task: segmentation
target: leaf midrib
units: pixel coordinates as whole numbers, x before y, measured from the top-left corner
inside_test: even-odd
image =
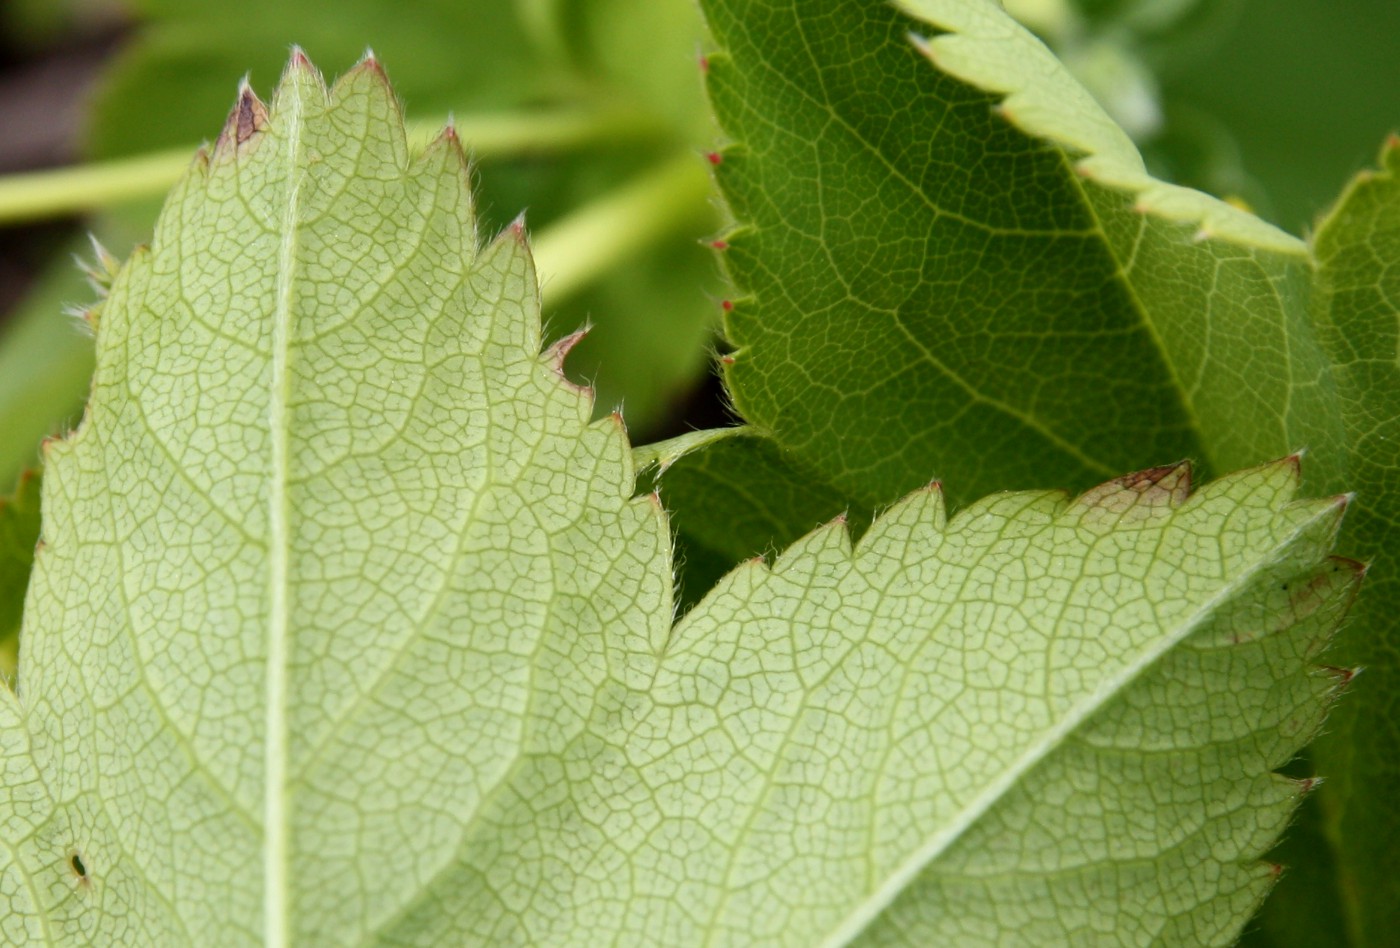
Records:
[[[284,86],[290,93],[285,101],[288,135],[286,145],[287,179],[278,256],[276,294],[271,343],[272,366],[269,391],[270,461],[268,539],[269,616],[266,637],[266,652],[263,882],[264,945],[268,948],[285,948],[289,938],[287,773],[288,751],[287,703],[288,699],[290,544],[290,473],[289,444],[293,292],[299,236],[302,173],[299,167],[304,117],[303,89],[297,81]],[[295,53],[290,70],[299,68]]]

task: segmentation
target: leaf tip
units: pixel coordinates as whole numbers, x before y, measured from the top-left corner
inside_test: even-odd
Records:
[[[1336,694],[1340,694],[1348,689],[1354,679],[1364,671],[1364,666],[1346,667],[1327,665],[1320,666],[1322,672],[1333,678],[1333,689]]]
[[[1358,583],[1363,582],[1371,567],[1370,563],[1342,556],[1333,556],[1329,559],[1339,570],[1349,571],[1353,573],[1354,582]]]
[[[359,71],[370,72],[387,81],[387,75],[372,48],[367,47],[353,69]]]
[[[1324,782],[1324,778],[1319,776],[1304,777],[1293,781],[1296,792],[1298,797],[1304,797],[1310,794],[1319,786]]]
[[[240,148],[255,137],[267,125],[268,109],[252,89],[247,74],[240,80],[236,101],[227,118],[224,126],[216,140],[213,150],[213,158],[228,154],[237,154]]]
[[[290,49],[288,63],[284,72],[289,73],[293,71],[304,71],[315,74],[315,68],[307,56],[303,48],[298,44],[292,44]]]

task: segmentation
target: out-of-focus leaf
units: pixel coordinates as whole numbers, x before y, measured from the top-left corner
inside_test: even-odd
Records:
[[[27,471],[21,476],[13,494],[0,497],[0,676],[11,682],[14,676],[18,635],[22,618],[24,598],[40,528],[39,479],[37,472]]]
[[[394,69],[397,90],[421,116],[471,108],[508,107],[534,98],[556,78],[534,54],[512,2],[489,0],[430,0],[392,5],[375,0],[341,0],[332,7],[310,0],[137,0],[137,31],[110,71],[93,105],[90,143],[94,155],[106,157],[198,142],[207,132],[206,116],[228,109],[231,78],[247,74],[253,82],[266,82],[279,73],[290,43],[297,43],[315,55],[347,62],[358,58],[369,46]]]
[[[10,484],[22,469],[37,463],[39,443],[45,435],[56,434],[80,415],[92,369],[92,337],[79,320],[65,311],[93,299],[94,293],[72,256],[89,252],[90,246],[85,240],[73,243],[71,252],[60,254],[46,269],[24,302],[0,332],[0,483]]]
[[[563,0],[561,14],[565,31],[585,69],[624,93],[638,98],[657,114],[666,116],[684,136],[700,142],[710,130],[710,120],[699,79],[700,51],[705,29],[694,0],[649,0],[643,4],[632,0]]]

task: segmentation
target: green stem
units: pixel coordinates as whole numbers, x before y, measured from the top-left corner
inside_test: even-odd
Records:
[[[193,149],[179,148],[129,158],[0,177],[0,224],[86,211],[136,199],[163,195],[191,163]],[[644,139],[657,134],[656,124],[633,112],[615,111],[560,111],[517,114],[483,114],[460,116],[455,121],[456,132],[466,148],[478,158],[505,156],[522,152],[566,150],[599,142]],[[410,139],[419,145],[436,135],[442,124],[411,123]]]
[[[633,448],[632,454],[635,471],[639,474],[653,465],[658,465],[658,474],[664,474],[671,465],[686,455],[715,442],[731,437],[753,435],[753,430],[746,426],[691,431],[667,440]]]
[[[709,205],[710,179],[699,156],[683,153],[615,191],[587,204],[531,238],[541,285],[547,303],[556,304],[575,293],[633,253],[685,227],[703,228],[713,212]]]

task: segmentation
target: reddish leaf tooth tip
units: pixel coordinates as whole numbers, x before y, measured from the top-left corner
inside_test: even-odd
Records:
[[[714,166],[718,166],[722,164],[723,160],[723,156],[717,151],[711,151],[706,154],[706,158],[709,163]]]
[[[1362,669],[1360,668],[1345,668],[1338,666],[1322,665],[1321,668],[1327,673],[1333,676],[1336,680],[1338,689],[1346,689]]]
[[[1343,567],[1352,570],[1356,575],[1358,581],[1364,580],[1371,568],[1371,563],[1343,557],[1334,558],[1341,563]]]
[[[727,366],[734,365],[736,361],[735,357],[731,355],[722,355],[719,360],[722,364]]]
[[[1267,864],[1269,868],[1270,875],[1272,879],[1276,880],[1282,875],[1285,870],[1284,864],[1278,863],[1274,863],[1272,862]]]
[[[708,56],[702,53],[698,58],[698,63],[702,74],[708,74],[710,67],[710,62]]]
[[[1305,796],[1312,792],[1315,788],[1323,782],[1321,777],[1308,777],[1296,781],[1296,785],[1300,796]]]
[[[721,251],[727,250],[729,246],[728,242],[723,240],[715,240],[711,242],[711,247],[716,250]]]
[[[723,311],[727,312],[731,312],[734,307],[732,301],[728,300],[722,300],[721,303],[721,307]]]

